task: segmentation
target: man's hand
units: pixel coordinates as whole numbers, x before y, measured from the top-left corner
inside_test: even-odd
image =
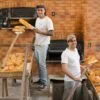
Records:
[[[92,64],[88,64],[87,67],[92,67],[94,65]]]
[[[81,65],[81,69],[84,70],[92,66],[94,64],[90,64],[86,65]]]
[[[86,69],[87,66],[85,65],[81,65],[81,69],[83,70]]]
[[[33,31],[36,33],[48,36],[52,36],[53,34],[53,30],[51,30],[44,32],[40,30],[37,28],[33,28]]]
[[[40,34],[43,33],[37,28],[33,28],[33,31]]]
[[[74,78],[75,81],[77,81],[81,82],[82,80],[82,78],[80,77]]]

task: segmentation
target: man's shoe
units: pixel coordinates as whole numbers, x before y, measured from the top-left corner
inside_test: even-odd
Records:
[[[47,90],[48,86],[47,88],[47,85],[42,84],[38,86],[37,89],[42,90]]]
[[[42,84],[40,80],[39,80],[35,82],[33,83],[35,84]]]
[[[31,87],[35,87],[36,88],[40,85],[42,84],[40,80],[39,80],[35,82],[31,81],[31,85],[30,83]]]

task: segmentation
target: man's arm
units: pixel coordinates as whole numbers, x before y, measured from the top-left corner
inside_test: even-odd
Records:
[[[89,65],[80,65],[80,67],[82,71],[92,66],[92,64],[87,64]]]
[[[41,31],[37,28],[32,29],[37,33],[40,34],[48,36],[52,36],[54,31],[55,30],[50,30],[46,32]]]
[[[72,79],[76,81],[81,81],[81,79],[82,78],[78,77],[77,78],[73,76],[71,72],[68,71],[68,65],[64,63],[62,65],[62,69],[65,74]]]

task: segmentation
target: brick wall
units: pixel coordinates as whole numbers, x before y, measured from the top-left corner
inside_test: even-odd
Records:
[[[90,53],[91,55],[91,53],[94,54],[100,59],[100,31],[99,33],[100,25],[100,1],[98,0],[86,0],[88,1],[84,2],[84,29],[85,43],[85,53],[86,55]]]
[[[85,50],[85,56],[87,56],[87,54],[95,54],[99,59],[100,57],[100,35],[99,31],[100,25],[100,18],[99,20],[100,13],[100,9],[99,4],[100,6],[100,1],[98,0],[20,0],[22,1],[18,0],[0,0],[0,6],[1,8],[8,7],[33,7],[37,5],[38,4],[44,4],[47,8],[47,13],[52,19],[54,23],[55,30],[54,37],[53,35],[52,39],[64,39],[68,36],[67,35],[74,32],[77,35],[78,39],[84,36],[85,44],[84,48]],[[0,30],[0,39],[2,42],[3,43],[11,43],[11,42],[15,36],[16,35],[12,32],[8,30]],[[20,43],[28,43],[32,41],[32,36],[33,36],[32,32],[26,32],[25,34],[21,35],[17,42]]]

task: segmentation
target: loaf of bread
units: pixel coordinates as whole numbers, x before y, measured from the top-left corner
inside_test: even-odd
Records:
[[[33,29],[34,27],[29,23],[25,20],[21,18],[20,17],[19,22],[27,28],[29,29]]]
[[[24,61],[24,56],[25,58],[24,53],[12,53],[14,54],[10,54],[8,58],[6,66],[1,70],[0,71],[3,72],[10,72],[23,71]]]
[[[21,33],[25,32],[25,26],[16,26],[11,30],[16,33],[17,32],[23,32]]]
[[[89,73],[88,76],[92,83],[93,82],[95,84],[96,84],[100,83],[100,75],[97,75],[95,71],[96,70],[89,70],[88,73]],[[98,71],[100,71],[99,69]]]
[[[100,86],[95,86],[96,91],[99,95],[100,93]]]
[[[94,55],[91,55],[86,58],[85,59],[85,63],[88,64],[93,64],[99,61],[97,59]]]

